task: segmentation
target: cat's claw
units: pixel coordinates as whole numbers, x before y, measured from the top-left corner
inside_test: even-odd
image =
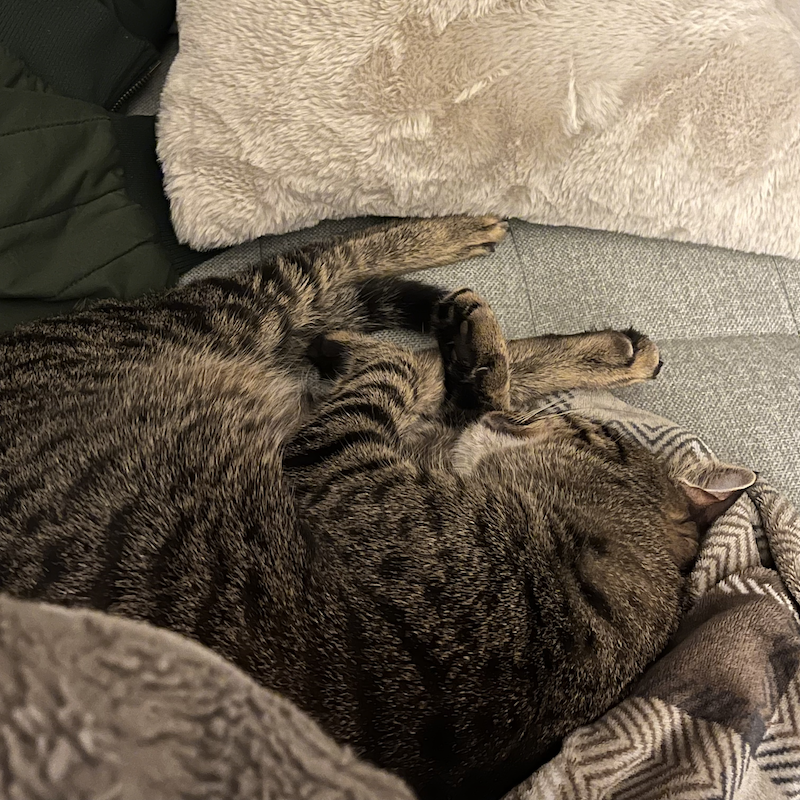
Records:
[[[496,215],[475,216],[459,215],[448,217],[440,218],[440,223],[447,229],[447,233],[459,249],[458,258],[463,259],[481,256],[492,253],[507,234],[509,226],[507,221]]]
[[[500,242],[504,239],[508,232],[509,226],[508,221],[496,216],[489,215],[475,218],[481,226],[475,237],[478,241],[471,245],[474,256],[493,253]]]

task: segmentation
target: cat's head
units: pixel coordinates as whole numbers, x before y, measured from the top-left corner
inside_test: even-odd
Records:
[[[621,521],[646,526],[654,520],[667,534],[669,553],[681,570],[689,566],[696,555],[700,536],[756,479],[751,470],[711,461],[695,461],[679,467],[656,457],[643,445],[608,424],[574,413],[544,414],[535,411],[528,413],[489,412],[464,430],[455,445],[451,455],[454,468],[463,475],[471,474],[527,494],[534,493],[542,502],[559,508],[563,514],[589,515],[600,525]]]

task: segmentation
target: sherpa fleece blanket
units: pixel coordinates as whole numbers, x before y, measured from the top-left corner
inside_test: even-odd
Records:
[[[794,0],[344,0],[178,0],[180,51],[171,68],[161,99],[158,147],[176,231],[182,240],[201,250],[313,225],[321,219],[369,215],[414,216],[490,212],[540,223],[597,228],[800,258],[800,2]]]
[[[291,703],[262,688],[213,653],[175,634],[116,617],[0,597],[0,796],[17,800],[104,798],[119,800],[173,800],[177,798],[244,800],[267,797],[285,800],[413,800],[410,791],[397,779],[360,761],[335,743]],[[759,479],[709,531],[691,578],[692,607],[668,648],[617,707],[567,738],[559,754],[510,795],[507,800],[644,800],[669,797],[690,800],[769,800],[800,797],[800,628],[796,606],[800,593],[800,516],[786,499]],[[623,404],[607,393],[571,393],[559,397],[552,412],[574,408],[616,426],[684,469],[714,463],[713,453],[695,437],[667,421]]]

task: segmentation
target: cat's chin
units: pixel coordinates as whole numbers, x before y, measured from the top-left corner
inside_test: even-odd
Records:
[[[530,436],[521,434],[522,428],[501,412],[491,412],[484,415],[476,422],[468,426],[459,437],[451,453],[451,463],[456,472],[462,475],[471,474],[482,459],[492,452],[529,445],[531,441]]]

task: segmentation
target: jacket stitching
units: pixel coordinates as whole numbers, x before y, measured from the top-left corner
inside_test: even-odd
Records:
[[[33,126],[14,131],[11,131],[0,134],[0,138],[4,138],[24,133],[42,130],[78,125],[82,125],[87,123],[109,121],[109,117],[96,117],[77,120]]]
[[[14,227],[35,223],[39,221],[51,218],[85,206],[102,199],[113,193],[120,191],[119,187],[110,190],[102,194],[83,202],[70,205],[66,208],[44,215],[21,221],[8,224],[0,227],[0,231],[8,230]]]
[[[144,245],[154,243],[152,238],[150,238],[136,243],[125,251],[118,254],[109,260],[74,280],[62,289],[56,294],[47,299],[54,300],[61,299],[61,296],[67,291],[82,281],[88,278],[97,272],[103,269],[117,260],[127,255],[136,249]]]

